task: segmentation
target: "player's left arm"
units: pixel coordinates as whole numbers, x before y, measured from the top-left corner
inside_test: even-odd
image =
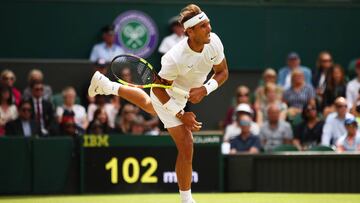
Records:
[[[215,89],[219,87],[228,79],[228,68],[227,63],[225,58],[218,64],[213,66],[214,73],[213,75],[209,81],[204,85],[200,87],[191,89],[189,95],[189,101],[192,103],[199,103],[204,97],[210,93],[209,91],[209,87],[210,87],[210,91],[216,84],[214,82],[216,81],[217,87],[215,87]],[[207,89],[205,85],[209,85]],[[212,80],[216,80],[215,81],[210,81]]]

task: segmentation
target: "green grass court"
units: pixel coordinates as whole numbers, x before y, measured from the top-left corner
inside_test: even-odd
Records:
[[[360,203],[360,194],[299,194],[277,193],[202,193],[192,195],[197,201],[197,203],[317,203],[321,202],[328,203]],[[56,196],[4,196],[0,197],[0,202],[13,203],[64,203],[62,202],[71,203],[145,203],[179,203],[179,198],[178,194],[133,194],[129,195],[100,195]]]

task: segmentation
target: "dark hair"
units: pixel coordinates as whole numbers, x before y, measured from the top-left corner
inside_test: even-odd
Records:
[[[103,27],[102,27],[101,31],[104,35],[104,33],[108,33],[114,31],[114,25],[107,25]]]
[[[30,100],[28,100],[22,99],[24,100],[21,100],[18,106],[20,109],[23,105],[28,104],[31,106],[32,106],[32,102],[31,104]]]
[[[356,108],[356,112],[359,113],[360,113],[360,105],[357,105]]]
[[[334,64],[334,65],[327,73],[326,88],[330,90],[334,90],[335,89],[337,85],[344,85],[346,83],[345,78],[345,73],[343,67],[339,64]],[[333,74],[336,69],[340,70],[342,74],[342,78],[340,82],[340,84],[336,84],[336,82],[333,76]]]
[[[301,117],[302,116],[303,121],[307,122],[308,120],[307,112],[308,108],[311,104],[312,107],[313,105],[317,112],[318,109],[316,104],[312,104],[309,102],[307,103],[303,106]]]
[[[326,51],[321,51],[318,56],[317,58],[316,65],[317,69],[320,69],[321,67],[321,56],[324,55],[329,55],[331,58],[332,60],[332,56],[330,52],[325,50]]]
[[[97,120],[98,116],[100,115],[102,111],[106,111],[105,110],[101,108],[97,108],[94,113],[93,118],[93,120]],[[107,118],[108,120],[108,117]]]
[[[9,97],[7,101],[7,104],[10,105],[13,103],[12,100],[12,91],[10,87],[4,85],[0,85],[0,100],[2,101],[3,98],[2,97],[3,92],[9,92]]]

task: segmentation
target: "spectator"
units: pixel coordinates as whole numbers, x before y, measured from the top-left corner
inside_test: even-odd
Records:
[[[1,72],[1,84],[7,86],[11,88],[12,96],[12,103],[16,105],[17,107],[20,103],[21,99],[21,93],[18,89],[14,87],[14,83],[16,82],[16,78],[15,74],[10,70],[6,69]]]
[[[38,127],[36,124],[35,120],[31,118],[32,112],[32,107],[30,101],[22,100],[19,105],[18,110],[18,115],[19,115],[17,119],[9,122],[6,125],[5,132],[7,136],[19,136],[30,137],[35,135],[38,134]]]
[[[351,60],[348,65],[346,69],[346,73],[347,77],[351,78],[356,77],[356,64],[360,59],[360,57],[356,57],[352,59]]]
[[[42,82],[38,81],[34,81],[31,85],[31,98],[30,102],[32,103],[32,107],[34,110],[32,115],[32,119],[35,119],[40,130],[39,129],[39,134],[43,136],[49,135],[51,133],[57,134],[57,128],[56,123],[54,117],[54,110],[52,104],[48,101],[44,99],[44,86]]]
[[[104,129],[103,126],[99,120],[93,120],[89,125],[87,130],[87,134],[99,135],[103,135],[106,134]]]
[[[260,134],[259,135],[261,140],[262,146],[263,146],[265,151],[272,151],[274,148],[283,144],[291,144],[293,137],[293,133],[291,127],[289,123],[280,119],[280,110],[278,105],[273,104],[268,107],[268,121],[266,121],[263,125],[260,130]]]
[[[303,108],[302,115],[302,119],[303,121],[294,128],[294,137],[293,144],[300,150],[305,150],[317,145],[320,144],[321,140],[322,130],[323,132],[324,121],[320,120],[319,116],[318,118],[318,113],[316,105],[313,103],[307,103]]]
[[[116,125],[114,132],[117,133],[122,134],[131,133],[131,125],[135,119],[141,119],[143,123],[144,122],[143,118],[138,116],[137,114],[137,110],[135,106],[131,104],[125,104],[122,109],[120,115],[117,117],[116,122],[117,120],[115,127]]]
[[[136,117],[131,123],[131,128],[130,126],[131,130],[130,133],[133,135],[144,135],[145,133],[145,129],[144,122],[140,117]]]
[[[288,109],[288,113],[289,119],[291,119],[300,113],[301,113],[303,106],[308,103],[312,100],[315,101],[315,92],[312,86],[308,84],[305,83],[304,76],[303,72],[300,70],[293,70],[291,76],[292,80],[292,84],[290,88],[284,92],[284,100],[287,104],[289,108]]]
[[[277,91],[278,91],[276,84],[270,83],[268,83],[265,87],[264,91],[265,95],[264,101],[258,106],[257,115],[257,122],[260,126],[268,119],[267,110],[270,105],[276,105],[279,107],[280,111],[280,120],[284,120],[286,119],[287,107],[286,103],[283,102],[278,96],[279,96]]]
[[[141,116],[144,120],[143,123],[145,130],[145,134],[147,135],[151,135],[155,136],[156,135],[160,135],[160,131],[161,131],[159,127],[159,118],[155,115],[151,115],[143,111],[141,111],[139,115],[140,118]]]
[[[276,71],[271,68],[268,68],[264,71],[263,76],[262,83],[260,86],[259,85],[255,91],[255,106],[258,108],[265,103],[266,103],[266,99],[265,88],[268,84],[274,84],[276,88],[276,95],[277,99],[281,99],[283,91],[281,87],[276,84],[276,82],[277,76]]]
[[[39,82],[39,83],[43,83],[43,79],[44,79],[43,73],[39,70],[37,69],[32,69],[28,75],[28,86],[24,89],[23,94],[23,99],[28,100],[30,100],[32,96],[32,92],[31,87],[32,83]],[[50,100],[52,96],[52,88],[48,85],[42,84],[43,88],[42,99],[49,101],[51,101]]]
[[[251,105],[250,104],[250,91],[248,87],[246,86],[241,86],[243,85],[239,86],[238,87],[236,91],[236,99],[235,104],[228,108],[224,122],[224,127],[231,124],[236,120],[235,117],[235,110],[238,105],[243,103]]]
[[[94,114],[94,118],[89,124],[87,132],[90,134],[94,134],[98,135],[107,134],[111,132],[112,130],[110,126],[108,124],[108,118],[104,108],[99,108],[95,110]]]
[[[351,112],[354,112],[352,114],[354,115],[359,125],[360,123],[360,105],[359,104],[357,105],[355,106],[357,107],[353,106]]]
[[[112,128],[114,128],[115,124],[115,120],[116,116],[117,115],[120,108],[120,106],[119,97],[115,96],[110,96],[111,98],[111,103],[107,102],[107,98],[109,98],[105,95],[96,95],[95,100],[95,104],[90,104],[88,107],[88,120],[91,121],[93,120],[94,116],[94,112],[99,108],[100,108],[104,109],[107,115],[108,125]]]
[[[287,66],[284,67],[279,70],[278,83],[284,90],[286,90],[290,88],[292,84],[292,72],[295,70],[301,70],[304,74],[304,76],[306,84],[311,85],[311,72],[309,68],[304,66],[300,66],[301,61],[299,56],[296,52],[292,52],[288,54],[287,61]]]
[[[241,128],[239,125],[241,115],[243,115],[245,114],[251,117],[252,119],[253,112],[253,111],[248,104],[244,103],[241,103],[236,107],[235,118],[231,125],[228,125],[225,130],[225,133],[223,138],[224,142],[227,142],[232,138],[240,134],[241,134]],[[258,135],[259,133],[259,127],[255,121],[251,120],[250,126],[250,130],[253,135]]]
[[[12,103],[11,93],[11,89],[8,86],[0,85],[0,136],[4,135],[5,133],[5,126],[7,122],[11,121],[16,119],[18,115],[16,106]]]
[[[178,18],[178,16],[173,16],[169,21],[169,23],[172,34],[165,37],[160,44],[159,49],[158,48],[159,53],[163,55],[164,54],[168,51],[175,45],[180,41],[185,38],[184,35],[184,30],[183,26],[179,23]]]
[[[356,61],[355,69],[357,77],[350,81],[347,85],[346,93],[346,97],[348,104],[348,108],[351,108],[353,105],[357,100],[359,96],[360,84],[360,59]]]
[[[335,110],[333,105],[336,98],[341,97],[345,97],[346,93],[346,81],[344,71],[340,64],[335,64],[328,72],[329,76],[327,77],[326,86],[323,96],[323,107],[324,116],[326,117],[327,115]]]
[[[120,75],[121,79],[129,83],[132,83],[132,77],[131,72],[129,67],[126,67],[122,69]]]
[[[323,51],[319,53],[316,63],[316,70],[314,71],[312,83],[317,95],[317,102],[321,104],[322,103],[323,95],[325,90],[327,78],[328,76],[328,72],[333,66],[333,61],[330,52],[326,51]]]
[[[100,43],[95,45],[92,49],[90,56],[90,61],[95,62],[100,59],[105,59],[106,62],[111,62],[114,57],[121,54],[124,54],[124,50],[119,46],[115,44],[115,36],[114,27],[113,25],[109,25],[102,28],[102,38],[103,42]]]
[[[346,129],[346,133],[339,138],[336,143],[337,150],[338,152],[353,151],[360,151],[360,133],[358,130],[358,124],[356,120],[352,118],[348,118],[350,119],[345,119],[344,124]]]
[[[347,100],[343,97],[338,97],[335,101],[335,105],[336,111],[328,115],[325,121],[321,141],[321,145],[330,146],[335,144],[338,138],[346,133],[346,130],[344,124],[345,119],[351,118],[355,117],[351,114],[347,112]]]
[[[76,137],[80,135],[81,134],[83,134],[84,130],[78,127],[78,126],[75,121],[75,117],[73,113],[71,116],[71,112],[69,115],[63,115],[60,123],[61,131],[61,135],[69,136],[74,137]]]
[[[261,147],[259,138],[251,133],[250,126],[252,121],[250,116],[245,114],[244,114],[240,116],[239,121],[239,125],[241,129],[241,133],[239,134],[235,137],[230,140],[230,153],[233,154],[240,152],[246,152],[255,154],[260,152]]]
[[[74,120],[77,126],[81,127],[83,130],[87,129],[88,125],[88,123],[86,111],[84,107],[75,103],[76,96],[76,92],[74,88],[72,87],[67,87],[62,90],[64,104],[61,106],[57,107],[56,112],[56,116],[59,123],[61,123],[63,115],[65,111],[72,112],[74,116]]]

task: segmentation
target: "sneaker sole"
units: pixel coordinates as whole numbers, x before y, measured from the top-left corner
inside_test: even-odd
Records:
[[[88,91],[88,95],[91,97],[93,97],[97,95],[96,90],[98,87],[99,89],[98,83],[98,79],[96,79],[96,76],[98,76],[98,72],[95,72],[91,80],[90,87],[89,85]]]

